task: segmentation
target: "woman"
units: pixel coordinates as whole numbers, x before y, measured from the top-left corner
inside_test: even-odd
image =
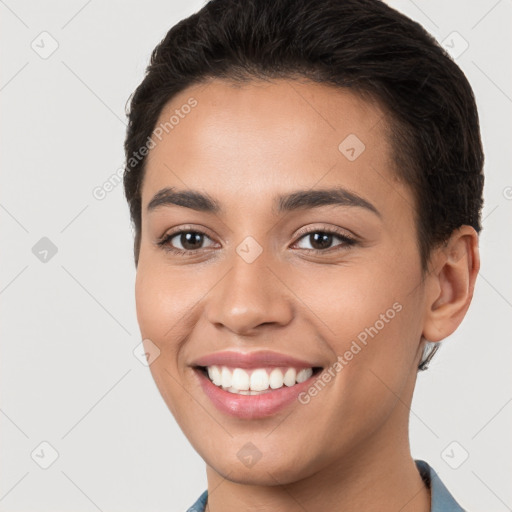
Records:
[[[189,510],[273,510],[460,511],[460,507],[428,463],[411,458],[407,422],[418,370],[424,370],[442,340],[455,331],[469,308],[479,267],[478,239],[483,185],[483,157],[475,99],[464,74],[422,27],[377,0],[213,0],[192,16],[178,23],[155,49],[145,77],[131,99],[126,143],[125,191],[135,229],[136,296],[137,316],[147,352],[159,351],[149,367],[164,400],[192,445],[206,462],[208,488]]]

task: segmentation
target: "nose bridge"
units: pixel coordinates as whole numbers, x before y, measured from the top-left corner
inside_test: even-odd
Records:
[[[273,258],[268,249],[264,249],[255,239],[247,236],[234,250],[227,261],[230,268],[215,288],[215,292],[211,295],[208,307],[208,319],[213,324],[222,325],[231,330],[238,333],[248,332],[262,324],[273,323],[283,325],[290,321],[292,314],[292,309],[286,289],[276,277],[275,272],[271,270]]]

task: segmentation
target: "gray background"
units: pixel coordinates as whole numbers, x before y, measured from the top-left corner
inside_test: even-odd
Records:
[[[0,484],[0,511],[184,511],[207,486],[203,462],[188,443],[165,406],[147,368],[132,352],[141,342],[135,315],[132,234],[121,184],[99,201],[92,193],[122,167],[126,100],[140,81],[150,53],[171,26],[203,5],[203,1],[29,1],[1,0],[0,7],[2,185],[0,193],[1,242],[0,297],[2,303],[1,332],[1,408],[2,476]],[[512,209],[511,142],[511,1],[394,0],[389,3],[425,26],[437,39],[448,44],[472,84],[478,101],[486,156],[486,182],[483,230],[480,241],[482,266],[472,306],[458,331],[445,341],[429,370],[419,377],[410,420],[413,456],[429,461],[461,504],[472,511],[512,511],[511,452],[510,320],[512,311],[510,214]]]

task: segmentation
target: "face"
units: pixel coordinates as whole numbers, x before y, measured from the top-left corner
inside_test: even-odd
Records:
[[[292,482],[324,469],[392,451],[399,435],[407,436],[408,407],[415,381],[425,302],[414,220],[414,203],[411,190],[396,178],[385,130],[387,118],[379,108],[352,93],[325,85],[292,81],[254,82],[239,86],[218,80],[185,89],[163,109],[148,157],[142,192],[142,231],[136,282],[137,317],[147,351],[158,355],[149,367],[163,398],[192,445],[214,471],[235,481],[268,484]],[[167,130],[157,129],[167,123]]]

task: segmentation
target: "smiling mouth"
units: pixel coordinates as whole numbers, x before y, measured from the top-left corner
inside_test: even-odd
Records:
[[[258,395],[267,393],[287,387],[292,387],[303,382],[322,371],[322,367],[297,368],[293,367],[279,367],[243,368],[230,367],[217,365],[209,366],[196,366],[195,369],[199,371],[205,376],[216,386],[231,393],[243,395]]]

